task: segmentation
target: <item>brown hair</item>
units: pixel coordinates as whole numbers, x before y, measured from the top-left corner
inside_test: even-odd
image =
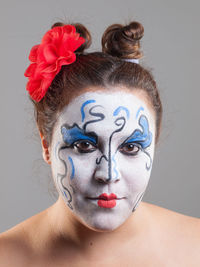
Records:
[[[77,58],[73,64],[62,67],[61,71],[57,74],[49,88],[44,98],[39,102],[32,101],[34,105],[36,121],[40,132],[43,134],[48,144],[51,144],[52,132],[59,113],[66,104],[68,104],[72,97],[83,90],[92,87],[99,87],[107,89],[112,86],[122,86],[132,90],[140,89],[145,91],[154,110],[156,115],[156,141],[157,143],[160,133],[162,114],[162,105],[155,81],[150,71],[146,69],[139,64],[127,62],[121,59],[138,59],[142,57],[142,54],[140,50],[140,40],[144,33],[144,27],[139,23],[135,21],[126,26],[118,24],[111,25],[104,33],[102,39],[102,52],[85,53],[84,50],[90,46],[91,42],[91,36],[87,29],[81,24],[73,24],[82,37],[84,37],[86,41],[76,52]],[[63,23],[58,22],[53,25],[52,28],[56,26],[63,26]]]

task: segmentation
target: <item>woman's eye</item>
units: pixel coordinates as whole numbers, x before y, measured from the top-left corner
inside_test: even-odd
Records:
[[[138,146],[134,144],[130,143],[131,144],[126,144],[121,147],[120,150],[122,153],[129,155],[136,155],[140,150],[139,144]]]
[[[74,144],[74,147],[77,148],[78,152],[83,153],[89,153],[94,151],[95,149],[96,151],[96,147],[94,145],[87,141],[80,141],[82,142],[78,142]]]

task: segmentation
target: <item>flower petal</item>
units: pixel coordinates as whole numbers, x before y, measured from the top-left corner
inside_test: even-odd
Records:
[[[35,101],[39,102],[43,98],[52,82],[60,70],[63,65],[68,65],[72,63],[76,60],[76,56],[74,52],[85,42],[84,38],[80,37],[80,34],[76,32],[75,26],[71,25],[66,25],[62,26],[55,27],[47,32],[42,39],[41,44],[32,47],[29,57],[29,60],[32,62],[26,70],[24,74],[29,80],[26,87],[30,95]]]
[[[37,65],[36,63],[31,63],[33,64],[30,64],[28,68],[26,70],[24,74],[25,77],[30,77],[34,75]]]
[[[56,47],[53,45],[47,45],[43,47],[43,57],[46,62],[46,63],[51,64],[55,63],[56,59],[57,61],[58,56],[56,54]]]
[[[85,41],[85,39],[81,37],[80,36],[77,40],[72,37],[73,36],[68,36],[68,37],[60,48],[59,52],[60,52],[61,55],[65,55],[66,51],[68,51],[68,50],[73,52],[77,50]]]
[[[29,56],[29,60],[32,62],[36,62],[37,60],[37,54],[39,46],[40,45],[36,45],[34,46],[33,46],[30,52]]]
[[[56,67],[56,62],[53,64],[48,64],[50,65],[45,64],[45,67],[41,66],[41,70],[40,71],[43,76],[46,72],[48,74],[49,73],[54,73],[55,72],[57,68]]]
[[[76,29],[74,25],[64,25],[63,28],[63,32],[68,34],[72,34],[76,33]]]
[[[73,64],[71,63],[75,62],[76,58],[76,55],[74,53],[70,53],[68,56],[68,57],[61,58],[58,60],[58,64],[59,66]]]

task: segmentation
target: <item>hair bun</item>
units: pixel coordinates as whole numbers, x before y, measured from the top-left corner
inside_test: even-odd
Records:
[[[79,23],[74,23],[76,24],[70,24],[74,26],[75,26],[76,30],[80,35],[82,37],[85,39],[85,43],[82,44],[76,51],[76,53],[83,53],[85,49],[88,49],[90,47],[92,39],[90,34],[86,27],[83,25]],[[51,29],[58,26],[62,26],[66,25],[66,23],[58,22],[57,22],[52,25]]]
[[[102,37],[102,51],[113,56],[121,58],[137,59],[141,58],[143,54],[140,50],[140,40],[143,36],[144,34],[144,30],[143,26],[139,22],[133,21],[128,25],[124,26],[120,24],[114,24],[108,27],[104,33]]]

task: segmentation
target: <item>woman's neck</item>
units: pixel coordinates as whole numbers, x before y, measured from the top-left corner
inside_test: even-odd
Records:
[[[48,214],[51,230],[52,235],[54,235],[53,240],[59,240],[59,238],[66,241],[67,243],[70,242],[74,244],[74,245],[83,249],[87,249],[93,245],[101,247],[104,246],[104,247],[117,246],[121,244],[121,242],[137,241],[141,236],[145,236],[149,231],[149,221],[150,217],[146,203],[141,202],[139,206],[135,212],[119,227],[113,231],[105,232],[94,230],[89,228],[79,221],[77,218],[65,204],[61,197],[59,197],[58,201],[48,210]]]

